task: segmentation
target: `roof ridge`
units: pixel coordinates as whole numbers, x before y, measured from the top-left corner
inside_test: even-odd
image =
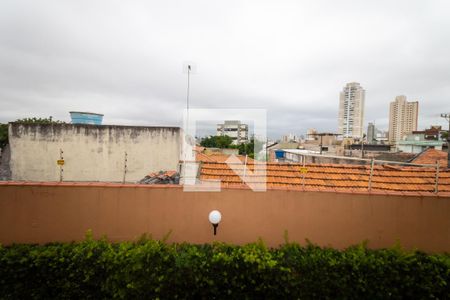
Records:
[[[427,147],[426,149],[421,152],[417,154],[413,157],[410,159],[406,161],[410,163],[415,162],[413,161],[419,158],[424,154],[427,153],[430,149],[434,149],[430,147]]]

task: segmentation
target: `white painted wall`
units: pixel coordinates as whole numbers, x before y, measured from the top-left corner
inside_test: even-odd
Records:
[[[60,168],[57,164],[60,154],[60,148],[64,151],[63,177],[65,181],[101,181],[122,182],[124,172],[124,156],[127,151],[127,166],[126,182],[134,182],[141,179],[150,172],[156,172],[162,170],[176,170],[180,157],[181,146],[180,129],[175,127],[142,127],[130,126],[67,124],[45,125],[30,125],[11,123],[9,127],[9,141],[11,149],[11,164],[12,180],[49,181],[59,181]]]
[[[422,152],[428,148],[428,147],[432,147],[437,150],[442,151],[442,144],[437,145],[433,144],[417,144],[417,145],[412,142],[411,143],[399,144],[397,146],[398,150],[402,152],[418,154]]]

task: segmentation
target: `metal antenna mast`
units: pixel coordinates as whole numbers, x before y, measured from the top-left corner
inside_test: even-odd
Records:
[[[189,114],[190,106],[190,77],[191,73],[194,74],[196,73],[196,67],[194,63],[190,62],[186,62],[183,67],[183,72],[187,72],[187,82],[186,99],[186,103],[185,126],[185,138],[187,143],[190,144],[195,144],[195,142],[191,136],[189,134],[189,129],[190,131],[189,124],[190,118]]]
[[[447,120],[449,124],[449,128],[447,134],[447,152],[448,150],[447,159],[447,167],[450,168],[450,113],[443,113],[442,112],[441,117]]]
[[[187,66],[187,104],[186,102],[187,106],[186,105],[187,109],[187,114],[189,114],[189,100],[190,84],[190,78],[191,66],[189,63]]]

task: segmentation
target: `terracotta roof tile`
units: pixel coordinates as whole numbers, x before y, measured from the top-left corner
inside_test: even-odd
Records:
[[[246,180],[255,184],[263,184],[266,177],[267,181],[267,188],[298,189],[307,189],[356,192],[368,192],[370,170],[370,166],[348,165],[327,165],[309,164],[304,167],[308,169],[307,173],[300,173],[301,164],[290,164],[268,163],[265,174],[263,165],[253,161],[248,166],[250,170],[246,174]],[[393,168],[375,164],[372,179],[371,189],[375,192],[380,191],[396,192],[433,193],[435,189],[436,169],[427,167],[397,167]],[[223,186],[235,186],[244,185],[239,175],[243,176],[244,171],[241,165],[238,169],[237,174],[225,163],[219,162],[203,162],[201,165],[200,178],[204,180],[212,179],[221,180]],[[440,192],[450,192],[450,169],[440,168],[438,187]]]
[[[227,160],[231,155],[229,155],[218,153],[207,154],[205,153],[197,152],[196,155],[196,161],[203,162],[218,162],[225,163]],[[245,160],[245,156],[241,155],[234,155],[242,162],[246,161]],[[248,163],[252,163],[255,161],[251,158],[247,156],[247,161]]]
[[[439,161],[441,167],[447,167],[448,164],[447,159],[447,152],[441,151],[435,149],[429,148],[424,151],[414,158],[411,162],[419,164],[436,164],[436,161]]]

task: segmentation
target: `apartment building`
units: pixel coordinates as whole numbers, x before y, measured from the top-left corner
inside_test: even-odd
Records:
[[[367,143],[371,144],[376,142],[376,128],[374,123],[370,122],[368,123],[367,132]]]
[[[338,123],[338,133],[342,135],[345,138],[350,138],[361,139],[363,136],[364,112],[365,90],[361,87],[359,83],[355,82],[347,83],[343,89],[340,94],[339,110]]]
[[[215,135],[221,136],[226,135],[232,138],[233,142],[235,145],[243,143],[248,142],[249,138],[248,133],[248,125],[236,120],[229,120],[231,121],[226,121],[222,124],[217,124],[217,134]]]
[[[417,130],[418,122],[418,101],[410,102],[406,101],[406,96],[402,95],[396,97],[394,101],[390,103],[389,128],[389,143],[396,144],[406,136]]]

